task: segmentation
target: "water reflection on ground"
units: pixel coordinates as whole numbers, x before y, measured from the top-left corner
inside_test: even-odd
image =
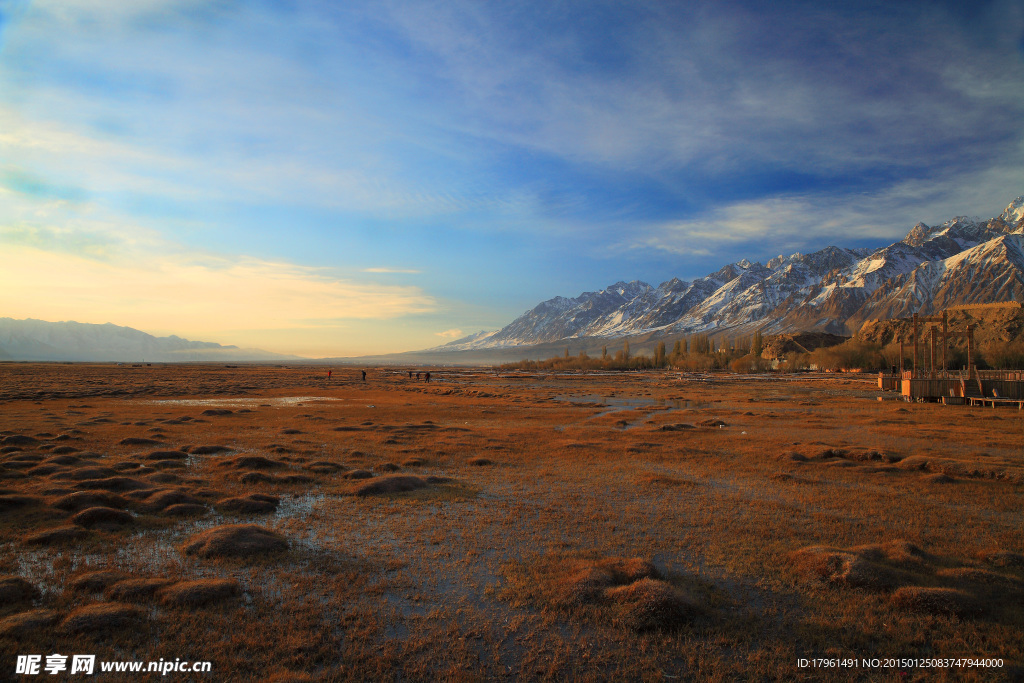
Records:
[[[249,397],[241,397],[206,399],[164,399],[147,401],[147,403],[158,405],[197,406],[230,408],[237,407],[256,407],[260,406],[287,407],[312,403],[320,403],[341,401],[345,399],[331,397],[317,396],[290,396],[286,397],[261,397],[257,398]]]

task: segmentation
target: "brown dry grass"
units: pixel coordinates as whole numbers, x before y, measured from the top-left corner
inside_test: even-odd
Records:
[[[909,676],[972,680],[1019,676],[1024,658],[1022,484],[1024,420],[1018,412],[879,402],[870,377],[831,376],[686,378],[674,372],[568,375],[466,371],[437,372],[430,386],[386,370],[371,371],[367,383],[339,368],[329,385],[320,371],[303,367],[0,365],[0,574],[21,576],[41,592],[33,601],[0,605],[0,624],[25,623],[0,633],[0,652],[133,652],[144,658],[210,659],[218,680],[310,678],[316,680],[463,679],[792,680],[809,674],[794,665],[799,656],[987,656],[1005,659],[1003,671],[908,672]],[[388,481],[382,465],[399,462],[427,485],[407,492],[351,496],[359,485]],[[172,581],[142,601],[142,616],[103,593],[123,578]],[[196,607],[162,597],[189,582],[223,582],[239,591]],[[133,515],[130,526],[87,529],[70,525],[73,515],[96,504]],[[277,498],[274,511],[222,513],[215,502]],[[59,626],[80,622],[128,608],[95,631]],[[659,570],[628,572],[621,558],[646,558]],[[850,676],[818,669],[820,680],[846,680]],[[111,573],[85,590],[85,575]],[[199,398],[235,403],[161,403]],[[353,482],[344,475],[362,470],[370,478]],[[498,466],[469,467],[475,457]]]

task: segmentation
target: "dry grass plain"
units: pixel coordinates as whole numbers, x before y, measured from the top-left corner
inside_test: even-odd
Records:
[[[210,660],[214,673],[195,680],[1020,680],[1024,673],[1024,426],[1021,412],[880,401],[871,377],[820,374],[783,377],[687,376],[674,372],[562,375],[460,370],[434,372],[429,385],[390,368],[371,370],[365,384],[356,370],[301,367],[0,364],[0,677],[11,676],[16,654],[95,653],[99,659]],[[796,660],[816,658],[1002,658],[1002,669],[799,669]]]

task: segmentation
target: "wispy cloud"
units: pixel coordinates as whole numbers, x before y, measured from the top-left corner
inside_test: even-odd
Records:
[[[450,329],[440,332],[436,332],[435,335],[446,339],[457,339],[466,335],[461,329]]]
[[[1024,150],[1022,146],[1019,165],[993,168],[970,174],[959,173],[939,179],[905,181],[882,191],[850,197],[806,196],[772,197],[720,206],[692,219],[652,224],[638,228],[625,239],[615,243],[613,249],[654,250],[682,256],[715,256],[723,261],[740,251],[751,259],[783,251],[810,250],[830,245],[849,246],[873,244],[880,246],[902,238],[917,221],[935,225],[959,215],[969,214],[985,219],[997,215],[1012,198],[1024,191]]]
[[[361,272],[374,273],[384,273],[407,274],[418,274],[422,272],[421,270],[413,269],[406,269],[383,267],[373,267],[369,268],[364,268]]]

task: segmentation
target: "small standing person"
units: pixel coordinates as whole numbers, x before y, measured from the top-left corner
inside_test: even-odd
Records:
[[[429,383],[431,374],[429,371],[425,373],[425,382]]]
[[[367,374],[365,370],[362,370],[362,381],[365,382],[366,380],[366,374]]]
[[[328,375],[327,376],[328,380],[330,380],[332,375],[332,370],[329,369],[328,371]]]

